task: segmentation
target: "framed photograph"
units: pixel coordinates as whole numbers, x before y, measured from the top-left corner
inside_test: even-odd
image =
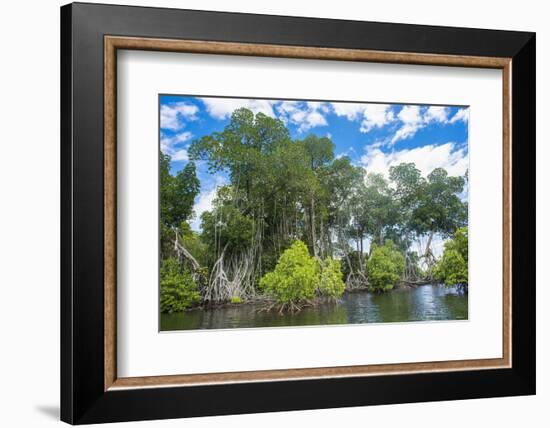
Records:
[[[61,276],[61,419],[75,424],[535,394],[535,37],[533,33],[75,3],[61,8],[61,130],[62,253]]]

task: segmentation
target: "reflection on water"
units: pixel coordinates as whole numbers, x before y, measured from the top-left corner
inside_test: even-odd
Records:
[[[161,314],[161,330],[219,329],[232,328],[273,327],[336,324],[346,324],[440,320],[463,320],[468,318],[468,296],[454,287],[447,287],[435,285],[426,285],[415,288],[404,288],[381,294],[362,292],[343,294],[340,304],[328,303],[304,309],[297,313],[286,313],[280,314],[276,311],[260,311],[261,306],[252,304],[235,305],[207,310],[196,310],[172,314]]]

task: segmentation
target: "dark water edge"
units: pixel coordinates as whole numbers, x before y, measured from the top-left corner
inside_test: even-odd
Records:
[[[452,320],[468,320],[468,295],[455,287],[428,284],[414,288],[403,288],[380,294],[367,292],[344,293],[339,303],[324,303],[314,307],[308,307],[296,313],[287,312],[280,314],[276,311],[260,311],[262,304],[248,304],[232,305],[205,310],[195,310],[171,314],[160,314],[160,331],[207,329],[216,329],[299,326],[398,322]]]

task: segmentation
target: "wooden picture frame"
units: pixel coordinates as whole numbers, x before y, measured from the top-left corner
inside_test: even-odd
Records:
[[[61,8],[62,235],[61,356],[62,420],[73,424],[377,404],[530,394],[535,393],[535,248],[534,193],[535,171],[535,34],[529,33],[360,22],[86,4],[71,4]],[[116,55],[117,49],[392,63],[502,69],[503,80],[503,289],[502,358],[397,364],[235,372],[228,373],[120,378],[116,373]]]

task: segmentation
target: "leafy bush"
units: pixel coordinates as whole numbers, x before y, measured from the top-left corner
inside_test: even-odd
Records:
[[[452,285],[467,284],[468,282],[468,268],[466,263],[458,251],[451,249],[446,249],[441,259],[434,270],[434,277],[448,286]]]
[[[328,257],[321,263],[321,270],[319,286],[319,291],[324,295],[330,298],[335,299],[339,298],[343,293],[345,289],[345,284],[342,279],[343,275],[340,266],[340,261]]]
[[[274,270],[264,275],[260,281],[260,287],[269,294],[273,295],[279,304],[297,303],[309,300],[313,298],[319,283],[319,265],[315,259],[310,256],[306,245],[302,241],[298,240],[293,243],[290,248],[284,251],[279,260]]]
[[[376,291],[384,291],[392,289],[401,277],[405,267],[405,261],[403,256],[395,247],[391,240],[386,240],[385,246],[378,246],[373,243],[371,253],[367,265],[367,269],[369,285],[369,289]]]
[[[160,272],[160,310],[164,313],[170,313],[182,311],[200,302],[200,295],[197,284],[194,281],[190,272],[184,269],[175,258],[169,258],[162,261]]]
[[[452,240],[445,242],[445,249],[442,257],[434,268],[434,277],[443,283],[448,286],[453,285],[468,285],[468,229],[466,227],[457,229]]]
[[[242,303],[242,299],[241,298],[237,296],[233,296],[232,298],[231,296],[230,302],[233,304],[238,304]]]

